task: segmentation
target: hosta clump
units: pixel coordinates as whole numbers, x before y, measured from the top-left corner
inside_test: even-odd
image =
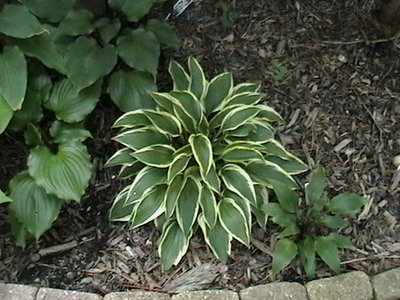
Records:
[[[280,272],[298,255],[308,277],[314,277],[317,255],[337,274],[340,270],[339,248],[352,248],[350,240],[338,232],[351,225],[343,216],[354,213],[365,204],[365,198],[353,193],[342,193],[330,199],[325,190],[327,184],[324,167],[319,166],[311,173],[309,182],[306,186],[304,200],[299,198],[299,194],[284,185],[277,185],[275,191],[278,202],[264,204],[263,210],[272,217],[272,221],[283,228],[275,247],[272,266],[272,271],[275,275]]]
[[[132,183],[121,191],[115,200],[110,214],[112,220],[130,222],[133,228],[154,220],[161,233],[159,252],[164,270],[178,263],[187,250],[190,238],[200,226],[206,242],[219,259],[226,260],[230,252],[232,238],[246,245],[249,244],[253,213],[260,226],[265,227],[268,216],[260,209],[268,200],[269,190],[284,184],[289,190],[298,189],[297,183],[291,176],[307,170],[307,166],[293,155],[287,152],[274,138],[274,126],[283,121],[280,115],[268,105],[263,104],[258,84],[241,84],[234,86],[231,73],[224,73],[208,81],[197,61],[191,57],[188,61],[189,73],[180,65],[172,60],[169,70],[175,87],[172,92],[151,94],[158,107],[153,110],[145,109],[128,112],[116,121],[114,126],[122,130],[114,139],[124,145],[108,162],[109,166],[122,165],[120,176],[124,178],[134,178]]]

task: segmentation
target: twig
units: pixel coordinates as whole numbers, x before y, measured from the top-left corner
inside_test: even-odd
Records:
[[[78,245],[78,242],[75,240],[72,241],[64,244],[53,246],[39,250],[39,254],[40,256],[44,256],[61,252],[67,251],[72,249]]]

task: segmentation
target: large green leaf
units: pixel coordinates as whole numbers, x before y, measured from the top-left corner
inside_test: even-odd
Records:
[[[220,106],[225,98],[228,97],[231,92],[233,85],[232,73],[223,73],[214,78],[210,81],[207,93],[203,101],[207,115],[212,112]]]
[[[27,64],[23,54],[18,47],[14,46],[4,48],[3,52],[0,56],[0,93],[9,105],[14,111],[19,110],[22,106],[27,86]]]
[[[143,194],[140,200],[135,207],[133,217],[132,215],[131,223],[132,227],[137,227],[153,220],[159,216],[165,211],[164,202],[164,197],[168,186],[164,184],[160,185],[157,185],[151,188]]]
[[[6,196],[3,191],[0,190],[0,204],[6,203],[8,202],[12,202],[12,199]]]
[[[155,19],[151,19],[147,22],[146,27],[146,29],[151,32],[156,36],[160,43],[172,48],[176,48],[179,44],[180,42],[179,38],[176,33],[168,23]]]
[[[73,141],[59,144],[57,153],[53,153],[45,146],[38,146],[32,150],[28,158],[28,171],[38,185],[46,190],[47,193],[56,195],[59,198],[65,200],[73,200],[79,202],[87,187],[91,176],[91,170],[92,166],[90,162],[90,157],[85,146],[79,142]]]
[[[75,87],[69,79],[65,79],[55,83],[49,98],[44,104],[45,107],[51,110],[56,114],[57,118],[70,123],[80,122],[86,118],[88,114],[92,112],[99,100],[101,92],[101,80],[91,86],[80,91]]]
[[[14,112],[13,111],[1,94],[0,95],[0,134],[6,129],[12,117]]]
[[[322,166],[318,166],[310,175],[309,182],[306,186],[305,189],[306,201],[311,205],[319,201],[327,185],[326,179],[325,170]]]
[[[67,142],[72,141],[77,141],[82,142],[89,138],[93,138],[90,132],[84,128],[83,123],[78,123],[70,124],[59,121],[54,121],[49,130],[50,135],[53,137],[53,141],[58,144]]]
[[[234,200],[227,198],[223,198],[218,205],[218,212],[219,218],[224,229],[232,235],[236,239],[245,245],[249,245],[250,238],[250,234],[249,229],[246,222],[246,217],[244,213],[240,207],[236,204]]]
[[[221,176],[223,181],[228,189],[236,193],[254,205],[256,205],[256,197],[254,188],[253,183],[250,177],[242,168],[237,165],[233,164],[226,164],[221,170]]]
[[[224,228],[221,224],[219,220],[218,220],[213,228],[209,228],[204,220],[204,216],[200,215],[198,219],[198,223],[202,229],[204,237],[206,242],[209,246],[216,257],[222,261],[226,262],[231,252],[231,243],[232,237]]]
[[[187,90],[189,89],[190,81],[191,80],[189,76],[186,72],[181,65],[174,60],[171,60],[169,67],[169,72],[173,80],[173,86],[174,90]]]
[[[8,36],[18,38],[27,38],[44,33],[46,30],[40,23],[35,16],[31,14],[29,10],[23,5],[16,5],[6,4],[0,14],[0,32]]]
[[[99,31],[100,35],[102,39],[105,44],[109,43],[119,32],[121,28],[121,23],[119,19],[117,18],[111,20],[107,18],[102,18],[96,22],[96,25]]]
[[[115,48],[110,44],[108,44],[101,49],[94,38],[80,37],[69,47],[68,53],[66,59],[68,76],[76,88],[80,90],[93,84],[100,78],[111,72],[117,62],[117,57]]]
[[[154,0],[134,0],[136,1],[128,0],[108,0],[108,3],[111,8],[121,10],[126,16],[129,22],[137,22],[149,12],[154,2]]]
[[[303,265],[308,278],[310,279],[314,277],[316,264],[315,257],[316,256],[314,243],[314,239],[311,237],[307,236],[299,245],[299,253],[300,259]]]
[[[159,256],[161,257],[161,261],[163,270],[169,269],[172,265],[176,265],[181,259],[187,251],[188,243],[185,234],[180,227],[176,221],[169,224],[163,231],[162,235],[160,239],[159,252]]]
[[[326,237],[330,239],[335,243],[338,248],[353,248],[353,246],[350,240],[346,237],[340,234],[333,232],[332,232],[327,236]]]
[[[203,71],[200,65],[196,59],[192,57],[189,57],[188,62],[190,73],[191,78],[190,83],[189,89],[198,99],[202,99],[205,93],[207,86],[207,82]]]
[[[11,233],[13,234],[15,240],[15,244],[20,247],[25,248],[27,244],[28,241],[33,239],[34,237],[33,236],[26,228],[16,217],[12,210],[8,209],[8,220],[10,224],[11,229]]]
[[[195,135],[191,135],[189,138],[189,142],[191,146],[195,159],[198,164],[200,168],[200,172],[205,176],[209,172],[213,162],[213,157],[212,146],[210,141],[206,135],[200,134]]]
[[[143,71],[151,73],[155,76],[157,74],[158,62],[160,54],[160,47],[159,43],[157,39],[152,32],[147,31],[144,29],[141,28],[131,31],[129,35],[121,36],[117,41],[117,50],[118,54],[126,64],[135,69],[139,71]]]
[[[200,203],[201,209],[203,213],[204,219],[206,223],[209,228],[214,228],[215,225],[217,220],[217,204],[215,196],[213,192],[207,186],[203,185],[201,190],[200,197]]]
[[[297,246],[294,242],[289,239],[281,239],[276,242],[275,248],[273,254],[272,268],[272,272],[273,274],[277,274],[283,270],[297,255],[298,251]]]
[[[320,256],[323,261],[336,273],[340,273],[340,259],[338,249],[336,243],[329,238],[324,236],[319,236],[315,238],[315,245],[314,243],[316,253]]]
[[[77,0],[18,0],[21,2],[34,14],[39,18],[43,18],[51,22],[55,23],[61,21],[67,14],[73,6]]]
[[[362,197],[354,193],[342,193],[332,198],[330,204],[329,211],[334,214],[349,214],[354,213],[363,206],[366,202],[365,198]]]
[[[198,212],[199,208],[200,196],[200,189],[199,184],[192,178],[187,178],[184,186],[182,190],[179,195],[177,203],[177,220],[184,233],[188,235],[196,219]]]
[[[130,71],[128,72],[119,71],[113,73],[111,76],[108,91],[113,102],[118,106],[121,111],[126,112],[136,109],[155,108],[155,103],[149,93],[157,91],[157,87],[151,75],[145,72]]]
[[[157,144],[170,144],[170,139],[165,135],[159,132],[152,128],[137,128],[139,129],[134,129],[126,131],[114,137],[114,140],[134,150],[140,149]]]
[[[62,21],[59,26],[59,30],[61,34],[74,36],[81,35],[86,35],[92,33],[95,28],[94,24],[92,24],[93,18],[93,14],[87,10],[84,9],[80,10],[70,10]]]
[[[172,162],[175,150],[172,146],[166,145],[155,145],[140,149],[133,153],[132,156],[143,163],[147,165],[156,167],[161,168],[165,168],[170,166]]]
[[[63,201],[58,199],[54,196],[49,194],[43,189],[37,185],[33,179],[29,176],[28,172],[25,171],[20,173],[13,178],[10,183],[10,196],[13,200],[9,207],[15,215],[15,216],[26,228],[37,239],[46,231],[50,228],[52,224],[57,218],[63,203]]]
[[[267,156],[266,155],[265,160],[273,163],[277,165],[278,165],[289,174],[292,175],[300,174],[305,172],[309,170],[309,167],[299,159],[295,157],[289,159],[285,159],[275,156]]]

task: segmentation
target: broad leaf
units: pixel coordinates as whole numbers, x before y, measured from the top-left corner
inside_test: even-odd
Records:
[[[5,47],[2,54],[0,54],[0,93],[3,97],[3,98],[14,111],[19,110],[22,106],[27,86],[27,64],[23,54],[18,47],[15,46],[11,47]],[[1,23],[0,26],[1,29]]]
[[[346,237],[340,234],[333,232],[332,232],[326,237],[332,240],[336,245],[339,248],[353,248],[353,245],[350,240]]]
[[[309,170],[309,167],[299,159],[295,157],[288,159],[283,159],[279,157],[275,156],[266,156],[265,159],[266,161],[271,162],[279,166],[290,175],[295,175],[303,173]]]
[[[0,190],[0,204],[6,203],[8,202],[12,202],[12,199],[6,196],[3,191]]]
[[[135,128],[151,126],[153,124],[145,114],[143,110],[135,110],[124,114],[115,121],[112,128],[123,127],[123,129],[131,128]]]
[[[200,203],[201,209],[203,213],[204,219],[206,223],[209,228],[214,228],[215,225],[217,220],[217,204],[216,199],[214,194],[207,186],[203,185],[202,188],[200,195]]]
[[[133,214],[134,210],[134,204],[129,205],[125,205],[126,199],[128,195],[129,187],[130,186],[127,186],[117,195],[110,210],[109,217],[111,221],[129,221],[131,218]]]
[[[15,242],[16,245],[25,249],[26,246],[28,241],[34,239],[32,235],[26,228],[16,217],[12,210],[8,209],[8,220],[10,224],[11,230],[12,235],[14,236]]]
[[[325,170],[322,166],[318,166],[310,175],[309,182],[306,186],[305,189],[306,199],[307,203],[311,204],[311,205],[319,201],[327,185],[326,179]]]
[[[231,92],[233,84],[232,73],[223,73],[214,78],[210,81],[207,93],[203,101],[207,115],[212,112],[220,106],[225,98],[228,97]]]
[[[129,35],[121,36],[117,41],[117,50],[118,54],[126,64],[135,69],[139,71],[143,71],[151,73],[154,77],[157,74],[158,62],[160,54],[160,46],[158,41],[154,34],[141,28],[131,31]]]
[[[28,7],[30,11],[38,17],[43,18],[53,23],[60,22],[67,14],[74,5],[77,0],[61,0],[63,1],[57,0],[18,0],[22,3],[27,7]]]
[[[170,144],[170,139],[165,135],[151,128],[141,128],[137,129],[134,129],[126,131],[114,137],[114,140],[134,150],[140,149],[157,144]]]
[[[165,168],[170,166],[172,162],[175,150],[172,146],[164,145],[154,145],[138,150],[132,154],[132,156],[143,163],[147,165],[156,167],[161,168]]]
[[[32,150],[28,158],[28,167],[29,173],[34,179],[39,186],[45,189],[47,193],[56,195],[59,198],[65,200],[73,200],[79,202],[87,187],[90,179],[92,166],[90,162],[90,157],[85,146],[79,142],[70,142],[59,144],[57,153],[52,153],[46,146],[38,146]]]
[[[189,142],[191,146],[195,159],[198,164],[200,168],[200,172],[205,176],[210,171],[213,161],[213,157],[212,146],[210,141],[206,135],[200,134],[195,135],[191,135],[189,138]]]
[[[174,60],[171,60],[169,67],[169,72],[173,80],[173,86],[174,90],[188,90],[189,88],[190,82],[190,78],[188,74],[186,72],[181,65]]]
[[[181,109],[191,118],[195,121],[195,124],[199,124],[203,116],[203,113],[201,104],[193,93],[186,91],[171,91],[169,94],[174,98]]]
[[[231,252],[231,243],[232,237],[224,228],[221,224],[219,220],[218,220],[213,228],[209,228],[206,223],[203,216],[200,215],[198,221],[199,224],[202,229],[205,241],[209,246],[216,257],[222,261],[226,262]]]
[[[203,181],[214,191],[219,194],[220,192],[221,186],[221,182],[219,177],[216,171],[216,167],[214,161],[210,169],[210,170],[206,176],[202,176]]]
[[[159,252],[159,256],[161,257],[161,261],[163,270],[169,269],[173,265],[177,265],[186,252],[188,245],[185,234],[180,227],[177,222],[173,222],[163,229],[163,233],[160,239]]]
[[[232,235],[236,239],[245,245],[249,245],[250,237],[249,229],[246,222],[246,217],[244,213],[240,207],[236,204],[234,200],[228,198],[224,198],[218,205],[218,212],[219,218],[224,229]]]
[[[0,134],[6,129],[12,117],[14,112],[13,111],[1,94],[0,95]]]
[[[261,86],[260,83],[240,83],[233,88],[233,92],[236,94],[248,92],[252,92],[254,93],[258,92]]]
[[[181,154],[175,156],[168,170],[168,181],[171,181],[176,175],[181,173],[184,171],[188,164],[191,158],[191,156],[185,153],[181,153]]]
[[[91,33],[94,29],[94,25],[92,24],[93,18],[93,14],[87,10],[83,9],[81,10],[70,10],[59,26],[59,30],[61,34],[74,36],[81,35],[86,35]]]
[[[0,32],[8,36],[12,37],[25,39],[30,37],[44,33],[46,30],[40,23],[34,15],[23,5],[16,5],[6,4],[0,14]]]
[[[50,135],[53,137],[55,143],[63,143],[71,141],[77,141],[82,142],[89,138],[93,138],[90,132],[84,128],[82,123],[70,124],[58,121],[54,121],[49,130]]]
[[[180,41],[179,38],[176,33],[168,23],[155,19],[151,19],[147,22],[146,26],[146,30],[150,31],[151,32],[156,36],[160,43],[165,45],[171,48],[175,48],[179,45]]]
[[[256,106],[258,107],[260,111],[257,115],[258,118],[264,119],[264,121],[271,122],[284,123],[284,121],[280,114],[275,111],[274,109],[267,105],[263,104],[260,104]]]
[[[50,228],[52,224],[57,218],[63,203],[63,201],[58,199],[54,196],[49,194],[43,189],[36,185],[35,181],[29,176],[28,172],[24,171],[13,178],[10,183],[10,196],[13,200],[9,207],[17,218],[26,228],[37,239]]]
[[[67,70],[68,76],[76,88],[80,90],[93,84],[100,78],[111,72],[117,62],[117,57],[115,48],[110,43],[103,48],[99,48],[95,39],[93,38],[79,37],[70,47],[67,56]]]
[[[313,238],[307,236],[300,244],[299,247],[299,253],[300,259],[303,265],[303,266],[308,278],[310,279],[314,277],[316,264],[315,257],[316,256],[314,242]]]
[[[151,8],[153,4],[154,0],[134,0],[136,1],[128,0],[108,0],[108,3],[111,8],[121,10],[126,16],[129,22],[137,22],[148,13]]]
[[[350,225],[348,221],[339,216],[331,216],[327,215],[322,218],[321,223],[323,225],[333,229],[343,229],[349,226]]]
[[[188,235],[196,219],[198,213],[200,196],[200,189],[199,184],[195,180],[191,178],[187,178],[184,186],[178,198],[177,205],[177,220],[185,235]]]
[[[121,24],[120,20],[116,18],[111,20],[107,18],[103,18],[99,20],[98,20],[96,24],[97,27],[99,31],[100,35],[102,39],[105,44],[109,43],[119,32],[121,28]]]
[[[261,94],[257,93],[251,93],[245,92],[247,93],[242,93],[236,94],[236,93],[231,97],[227,99],[225,99],[223,103],[225,107],[241,105],[252,105],[256,104],[261,100],[262,96]]]
[[[278,182],[272,181],[272,185],[275,193],[282,208],[288,212],[291,213],[296,213],[298,208],[299,200],[299,196],[297,192],[289,188],[285,185]]]
[[[221,131],[224,131],[233,130],[244,124],[244,123],[250,119],[254,118],[255,114],[256,116],[258,112],[259,111],[257,107],[251,106],[241,106],[233,109],[228,113],[222,121],[221,127]]]
[[[277,274],[281,272],[285,267],[289,265],[292,260],[297,256],[298,252],[297,246],[294,242],[289,239],[281,239],[276,242],[275,248],[273,254],[272,269],[272,273],[276,275]]]
[[[330,204],[329,211],[334,214],[349,214],[354,213],[359,209],[366,203],[365,198],[362,197],[354,193],[343,193],[338,195],[331,199]]]
[[[189,89],[200,101],[204,95],[206,90],[207,84],[207,82],[203,71],[200,65],[197,60],[192,57],[191,56],[188,60],[188,64],[190,72],[191,78]]]
[[[263,158],[262,154],[258,151],[254,149],[249,148],[240,146],[235,146],[237,147],[231,147],[227,149],[222,153],[222,157],[225,161],[232,162],[247,162],[251,160],[263,160]]]
[[[323,236],[319,236],[315,238],[315,250],[317,253],[321,258],[335,273],[339,273],[340,271],[340,259],[338,250],[337,246],[335,242],[331,240],[331,238]]]
[[[101,92],[101,80],[91,86],[80,91],[72,84],[71,80],[65,79],[55,83],[49,98],[44,104],[45,107],[53,111],[60,120],[71,123],[79,122],[85,119],[89,113],[91,113],[99,100]]]
[[[144,72],[131,71],[127,72],[119,71],[113,73],[111,76],[108,91],[112,100],[118,107],[121,111],[126,112],[136,109],[155,108],[155,103],[149,93],[156,91],[157,87],[151,75]]]
[[[112,155],[108,160],[104,166],[105,167],[111,167],[121,165],[131,166],[132,165],[137,161],[131,154],[132,154],[132,150],[126,147],[119,150]]]
[[[169,218],[174,214],[176,206],[178,199],[179,198],[183,188],[185,186],[186,180],[184,176],[182,175],[178,175],[173,178],[173,179],[168,186],[168,188],[165,194],[165,213],[167,218]]]
[[[44,144],[42,137],[42,135],[39,129],[36,125],[34,125],[31,123],[30,122],[27,126],[25,131],[24,132],[25,143],[30,146],[33,147],[39,146]]]
[[[144,110],[144,113],[154,126],[162,133],[171,135],[172,137],[176,137],[180,135],[181,131],[182,131],[180,122],[179,121],[176,117],[169,113],[161,111],[149,110]]]

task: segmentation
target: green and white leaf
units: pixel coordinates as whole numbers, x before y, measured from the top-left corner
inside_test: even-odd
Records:
[[[111,221],[122,221],[126,222],[130,220],[131,220],[134,210],[135,204],[125,205],[126,200],[128,195],[128,192],[130,187],[128,186],[127,186],[117,195],[110,210],[109,217]]]
[[[212,146],[210,141],[206,135],[200,134],[195,135],[191,135],[188,140],[191,146],[194,157],[200,168],[200,173],[204,176],[209,173],[213,162],[213,157]]]
[[[190,79],[189,89],[200,101],[204,95],[207,88],[207,82],[203,71],[200,65],[196,59],[192,57],[191,56],[188,60],[188,64],[190,73],[191,81]]]
[[[113,139],[131,149],[135,150],[140,149],[157,144],[164,144],[169,145],[170,141],[169,137],[159,132],[155,129],[150,127],[143,128],[133,129],[123,132],[115,137]]]
[[[174,60],[171,60],[170,64],[169,65],[169,72],[173,80],[173,89],[176,90],[189,90],[189,87],[191,79],[182,66]]]
[[[161,168],[166,168],[170,166],[173,160],[173,157],[175,150],[172,146],[166,145],[155,145],[147,147],[138,150],[133,153],[132,156],[143,163],[147,165],[156,167]]]
[[[170,135],[173,137],[176,137],[180,135],[182,131],[181,125],[178,119],[173,115],[167,112],[151,110],[143,110],[144,113],[154,126],[155,127],[162,133]]]
[[[188,235],[197,217],[199,208],[200,200],[200,183],[195,181],[193,178],[190,177],[186,179],[185,185],[180,193],[177,202],[176,215],[177,213],[177,220],[181,228],[186,235]]]
[[[203,185],[200,194],[200,204],[204,220],[209,228],[213,228],[216,224],[217,220],[217,202],[214,193],[205,185]]]
[[[169,167],[167,178],[168,176],[168,181],[170,181],[178,174],[182,173],[186,168],[191,158],[191,155],[184,153],[183,153],[176,155],[176,151],[175,153],[175,157],[174,157],[172,162]]]
[[[161,257],[162,269],[167,270],[174,265],[178,264],[186,252],[188,247],[188,240],[185,234],[177,222],[171,222],[168,226],[164,227],[163,232],[160,239],[159,249],[159,256]]]
[[[227,262],[228,257],[231,253],[231,246],[232,236],[224,228],[221,224],[219,220],[218,220],[213,228],[209,228],[206,223],[203,215],[199,215],[198,222],[202,229],[205,240],[208,245],[211,249],[215,256],[222,261]]]
[[[217,76],[211,80],[208,87],[207,93],[203,100],[204,105],[206,113],[208,114],[214,111],[222,105],[224,99],[226,99],[230,94],[232,90],[233,84],[233,79],[231,73],[224,73]]]
[[[242,210],[235,202],[233,199],[225,198],[219,202],[218,207],[218,215],[222,225],[226,231],[230,233],[233,237],[245,245],[249,245],[250,239],[250,234],[249,229],[247,225],[245,213]]]
[[[165,213],[167,218],[169,218],[174,214],[176,206],[177,203],[181,193],[186,183],[186,178],[182,175],[178,175],[173,178],[173,180],[169,183],[165,196]]]
[[[112,155],[108,160],[104,166],[105,167],[111,167],[121,165],[131,166],[132,165],[137,161],[131,154],[133,153],[131,149],[130,149],[126,147],[119,150]]]

